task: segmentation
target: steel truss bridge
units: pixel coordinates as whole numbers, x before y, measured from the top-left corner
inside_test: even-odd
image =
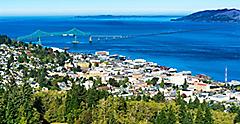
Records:
[[[165,35],[179,33],[184,33],[197,31],[208,30],[217,29],[215,28],[196,29],[182,30],[174,31],[170,31],[158,33],[141,34],[129,35],[92,35],[92,34],[88,32],[84,32],[76,28],[74,28],[72,29],[67,31],[61,32],[47,32],[40,30],[38,30],[28,35],[19,37],[16,39],[19,41],[30,40],[34,40],[38,39],[37,43],[40,44],[41,44],[41,38],[48,37],[60,36],[65,37],[69,36],[70,37],[74,37],[76,41],[77,36],[78,37],[89,37],[89,42],[92,43],[93,41],[97,41],[106,40],[104,41],[111,40],[126,39],[140,37],[145,37],[154,36]]]

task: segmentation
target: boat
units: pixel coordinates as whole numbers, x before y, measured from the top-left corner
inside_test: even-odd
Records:
[[[79,44],[81,42],[77,41],[77,36],[75,34],[74,41],[72,41],[72,44]]]
[[[64,49],[65,51],[71,49],[68,47],[64,47]]]
[[[79,44],[81,42],[77,41],[72,41],[72,44]]]
[[[92,43],[92,36],[90,36],[89,39],[89,43]]]
[[[68,34],[62,34],[63,38],[64,37],[68,36]]]
[[[73,34],[68,34],[68,36],[72,37],[76,35]]]

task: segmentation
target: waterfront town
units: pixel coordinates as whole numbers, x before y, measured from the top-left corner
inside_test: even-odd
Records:
[[[0,124],[240,124],[240,72],[239,68],[240,58],[240,1],[214,0],[209,1],[175,0],[162,1],[136,0],[89,0],[85,1],[77,0],[2,0],[0,11]]]
[[[93,79],[98,81],[97,90],[105,90],[114,95],[114,96],[118,96],[131,98],[133,96],[141,96],[146,95],[152,97],[160,92],[164,94],[164,98],[167,100],[175,99],[179,92],[186,102],[198,98],[201,102],[206,101],[211,101],[217,103],[222,103],[226,106],[232,105],[234,102],[237,106],[240,102],[240,93],[238,89],[240,85],[240,81],[222,82],[216,82],[209,77],[202,74],[196,75],[192,75],[191,71],[184,71],[178,72],[178,69],[158,65],[157,63],[149,62],[143,59],[129,59],[124,56],[115,54],[113,55],[106,51],[98,51],[94,54],[90,54],[70,53],[58,48],[42,48],[42,46],[34,44],[27,44],[19,42],[16,42],[11,45],[2,43],[0,46],[0,63],[1,68],[0,73],[0,79],[3,84],[11,83],[13,79],[19,86],[24,82],[30,83],[31,87],[35,89],[35,92],[52,90],[65,91],[70,90],[73,82],[78,82],[81,80],[86,80],[82,85],[87,89],[92,88],[94,85]],[[44,54],[45,58],[41,58],[40,54]],[[40,48],[44,51],[36,50]],[[40,82],[48,82],[44,84]]]

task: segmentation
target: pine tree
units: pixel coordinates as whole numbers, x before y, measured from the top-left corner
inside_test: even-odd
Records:
[[[152,99],[156,102],[164,102],[165,100],[164,93],[158,92],[155,96],[154,95]]]
[[[199,105],[196,116],[195,120],[195,124],[204,124],[204,113],[202,107]]]
[[[189,109],[194,109],[193,106],[192,98],[191,97],[187,105]]]
[[[6,86],[6,90],[3,97],[4,97],[4,102],[5,106],[4,113],[4,118],[6,119],[2,120],[4,124],[5,123],[15,123],[19,122],[18,110],[19,108],[19,102],[18,102],[20,99],[18,95],[18,90],[16,85],[10,85],[10,84]]]
[[[87,96],[86,95],[86,100],[88,107],[94,107],[96,104],[97,106],[98,96],[99,95],[97,90],[93,89],[89,89],[86,94]]]
[[[163,88],[164,88],[165,84],[164,85],[164,80],[163,78],[160,84],[160,87]]]
[[[193,117],[191,112],[189,111],[187,111],[187,107],[184,101],[182,101],[180,105],[179,112],[179,117],[178,115],[179,119],[179,122],[182,124],[192,124],[193,122]]]
[[[67,92],[67,94],[65,106],[64,109],[65,107],[65,113],[64,111],[66,118],[67,122],[69,123],[73,123],[77,116],[79,116],[78,110],[79,111],[81,110],[81,106],[80,106],[83,101],[84,103],[86,96],[86,90],[83,86],[77,85],[74,83],[71,90]]]
[[[193,124],[193,119],[194,121],[193,114],[189,111],[188,111],[185,119],[183,124]]]
[[[150,96],[144,94],[142,97],[142,100],[148,102],[150,98]]]
[[[185,124],[187,113],[185,104],[182,102],[180,103],[179,114],[179,121],[181,124]]]
[[[192,108],[198,108],[200,105],[200,101],[197,96],[194,101],[191,103],[190,103]]]
[[[166,115],[168,119],[168,124],[175,124],[176,122],[176,117],[175,113],[172,108],[172,106],[171,106],[166,110],[168,111]]]
[[[184,80],[183,89],[187,89],[188,87],[187,79]]]
[[[239,123],[240,121],[240,109],[238,109],[237,114],[234,119],[235,124],[236,123]]]
[[[155,124],[168,124],[168,120],[166,115],[166,111],[165,113],[166,109],[164,107],[158,114],[155,120]]]
[[[177,96],[176,100],[176,104],[180,105],[183,104],[184,101],[183,100],[180,94],[180,91],[177,91],[177,95],[176,98]]]
[[[212,116],[212,114],[209,107],[208,107],[206,103],[204,103],[204,112],[205,110],[204,115],[204,124],[213,124],[214,120]]]
[[[20,90],[22,102],[20,106],[20,110],[21,110],[20,112],[21,120],[25,120],[23,121],[29,123],[31,122],[38,123],[40,116],[39,114],[36,114],[37,112],[35,108],[33,107],[33,103],[31,99],[33,94],[33,90],[29,84],[28,83],[24,83],[24,85],[20,87]],[[39,116],[35,118],[34,116],[38,115],[36,116]]]
[[[4,110],[2,114],[2,118],[5,118],[2,120],[2,123],[36,123],[36,124],[40,123],[40,115],[33,106],[32,95],[33,95],[32,90],[32,89],[29,84],[25,83],[21,86],[17,86],[13,81],[12,85],[9,84],[5,86],[5,91],[4,91],[2,99],[4,104]]]
[[[4,87],[4,85],[2,84],[0,84],[0,120],[4,120],[5,118],[4,119],[5,115],[4,117],[5,110],[4,99],[3,94],[4,96],[4,90],[5,92]]]
[[[119,101],[118,104],[118,110],[119,112],[123,112],[126,113],[127,109],[127,105],[126,100],[122,97],[120,97],[118,101]]]
[[[172,106],[171,106],[167,108],[163,108],[158,114],[154,122],[156,124],[175,124],[177,119],[176,118],[175,112],[173,111]]]

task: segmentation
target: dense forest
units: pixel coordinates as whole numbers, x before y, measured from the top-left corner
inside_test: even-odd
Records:
[[[230,109],[230,112],[222,112],[226,109],[220,104],[210,104],[206,102],[200,103],[199,99],[186,103],[179,94],[175,100],[165,100],[164,95],[165,94],[159,93],[153,97],[142,95],[131,97],[116,97],[104,90],[98,90],[97,87],[99,83],[99,80],[91,79],[94,83],[93,88],[86,90],[82,85],[85,81],[84,79],[78,80],[78,84],[73,82],[72,89],[68,91],[64,91],[54,88],[47,91],[44,91],[33,89],[27,81],[22,85],[17,85],[13,78],[7,85],[0,82],[0,124],[25,124],[58,123],[81,124],[152,124],[175,124],[179,123],[184,124],[231,124],[235,122],[240,122],[240,112],[239,108],[235,106]],[[6,36],[0,36],[0,44],[15,45],[19,44],[15,41],[13,41]],[[45,82],[45,80],[38,71],[42,71],[37,69],[32,76],[39,76],[39,82]],[[42,57],[40,52],[48,49],[39,48],[38,56]],[[64,62],[64,59],[59,59],[59,62]],[[26,46],[28,45],[24,43],[20,43]],[[45,54],[49,52],[42,52]],[[41,85],[47,85],[47,83]],[[67,53],[64,57],[63,58],[67,56]]]
[[[1,86],[0,95],[0,119],[2,124],[13,124],[17,123],[24,124],[51,123],[57,122],[59,123],[80,124],[89,124],[93,123],[98,124],[115,124],[126,123],[135,124],[142,123],[149,124],[147,123],[160,124],[173,124],[177,123],[188,124],[233,124],[235,113],[226,113],[219,110],[214,110],[214,108],[209,107],[206,102],[200,103],[197,99],[187,104],[180,96],[174,101],[165,101],[160,93],[152,98],[146,96],[129,98],[113,97],[105,91],[100,91],[93,88],[88,90],[79,85],[74,85],[72,89],[66,92],[56,91],[50,91],[33,93],[35,92],[27,83],[21,86],[17,86],[15,83],[3,86]]]

